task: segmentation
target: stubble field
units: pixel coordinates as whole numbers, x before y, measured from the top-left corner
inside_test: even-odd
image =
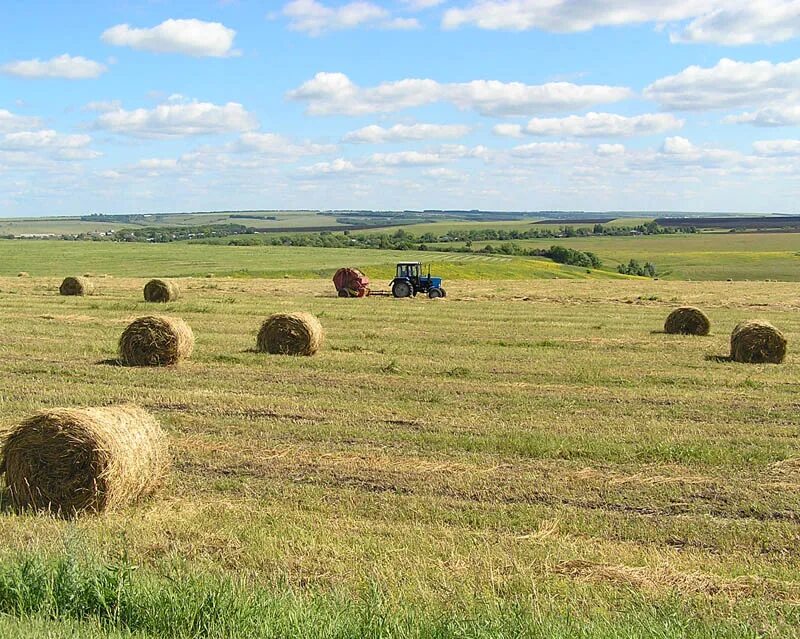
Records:
[[[69,299],[56,294],[60,277],[0,277],[0,425],[6,429],[38,408],[135,402],[155,413],[169,434],[174,463],[169,482],[155,498],[120,512],[70,522],[9,512],[0,515],[0,626],[5,636],[460,637],[795,637],[800,619],[800,421],[798,417],[800,294],[792,283],[623,281],[451,281],[447,300],[337,299],[328,280],[183,278],[181,301],[156,307],[140,301],[144,278],[98,278],[96,296]],[[120,332],[134,317],[155,312],[181,316],[193,327],[197,341],[193,359],[173,369],[132,369],[111,365]],[[308,310],[319,317],[327,333],[324,349],[311,359],[252,353],[259,323],[273,311]],[[791,345],[784,365],[743,365],[722,361],[735,322],[764,317],[783,329]],[[669,310],[686,302],[704,307],[713,321],[710,337],[677,337],[658,333]]]

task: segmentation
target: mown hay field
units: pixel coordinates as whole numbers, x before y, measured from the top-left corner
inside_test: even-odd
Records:
[[[71,521],[5,511],[0,518],[0,625],[3,636],[150,636],[467,637],[792,637],[800,624],[800,293],[793,283],[622,281],[446,281],[447,300],[339,299],[328,280],[181,278],[181,301],[163,305],[163,313],[184,318],[197,338],[192,358],[173,368],[128,368],[114,365],[118,336],[132,320],[153,310],[140,296],[146,278],[99,278],[93,297],[59,297],[60,277],[0,278],[0,424],[5,429],[41,408],[136,402],[158,418],[167,433],[174,457],[172,473],[161,493],[141,505]],[[259,325],[272,312],[310,311],[325,328],[325,347],[311,358],[254,353]],[[790,345],[782,365],[749,365],[726,362],[731,328],[746,318],[765,318],[784,331]],[[665,317],[677,305],[700,306],[712,319],[710,336],[663,335]]]

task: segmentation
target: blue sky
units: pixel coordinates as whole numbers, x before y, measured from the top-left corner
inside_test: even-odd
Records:
[[[184,2],[146,1],[64,3],[9,0],[0,31],[0,216],[242,209],[321,208],[477,208],[497,210],[657,210],[798,212],[800,195],[800,0],[398,0],[345,2],[330,0]]]

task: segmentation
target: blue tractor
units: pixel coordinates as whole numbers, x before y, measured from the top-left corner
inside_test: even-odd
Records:
[[[421,262],[402,262],[397,264],[396,271],[396,277],[391,281],[392,295],[396,298],[402,298],[415,296],[419,293],[427,294],[429,298],[438,298],[446,296],[446,292],[442,286],[442,278],[431,277],[429,265],[427,275],[421,275]]]

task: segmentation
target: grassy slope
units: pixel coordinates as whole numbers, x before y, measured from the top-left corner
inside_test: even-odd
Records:
[[[606,267],[613,267],[622,262],[627,263],[630,258],[655,262],[661,276],[671,279],[718,280],[743,280],[774,279],[786,281],[800,281],[800,233],[733,234],[729,233],[706,233],[681,235],[567,238],[517,241],[519,245],[529,248],[544,248],[557,244],[585,251],[592,251],[598,254]],[[477,249],[488,242],[475,242],[473,248]]]
[[[142,280],[102,279],[96,298],[64,298],[55,294],[59,278],[7,278],[0,281],[0,424],[9,425],[41,406],[99,404],[134,399],[156,413],[169,433],[176,462],[171,480],[158,499],[116,514],[69,523],[34,517],[0,516],[0,556],[12,570],[22,554],[83,556],[92,570],[113,564],[123,552],[140,567],[129,594],[149,610],[145,585],[160,574],[190,577],[190,602],[216,610],[216,597],[232,597],[234,610],[254,592],[266,605],[290,591],[300,598],[276,604],[274,616],[257,614],[262,634],[292,622],[326,636],[736,637],[749,636],[791,637],[798,627],[800,474],[796,412],[800,361],[793,349],[783,366],[747,366],[706,360],[703,356],[726,353],[729,330],[742,317],[765,316],[785,330],[792,346],[800,339],[800,306],[795,285],[777,283],[563,282],[452,282],[448,301],[333,298],[328,281],[183,280],[183,300],[157,310],[187,318],[198,336],[195,357],[176,370],[121,369],[97,363],[113,356],[117,336],[131,318],[154,310],[140,299]],[[315,312],[327,328],[327,344],[316,358],[265,357],[249,352],[260,320],[271,311],[298,309]],[[0,624],[20,637],[40,627],[63,633],[95,623],[99,612],[80,622],[67,606],[19,611],[0,595],[0,609],[14,613]],[[678,303],[699,303],[714,321],[712,336],[689,339],[652,333]],[[186,637],[198,610],[188,607],[147,623],[117,616],[116,623],[156,637],[165,628]],[[244,587],[212,586],[217,577],[244,581]],[[380,593],[380,606],[369,608],[373,592]]]
[[[24,241],[0,240],[0,276],[27,272],[33,276],[48,276],[90,273],[140,277],[169,276],[202,276],[207,274],[273,277],[330,277],[338,267],[353,266],[364,269],[377,285],[393,276],[396,262],[402,260],[419,260],[431,264],[433,274],[446,278],[487,279],[617,278],[619,274],[601,271],[587,273],[585,269],[563,266],[544,259],[530,259],[448,253],[391,251],[356,249],[319,249],[299,247],[238,247],[188,244],[184,243],[158,244],[95,242]]]

